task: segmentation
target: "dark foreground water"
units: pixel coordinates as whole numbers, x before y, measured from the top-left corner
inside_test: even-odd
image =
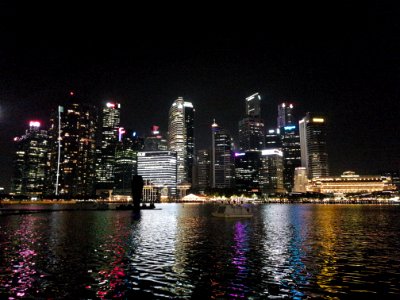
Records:
[[[271,204],[257,206],[254,218],[247,220],[228,220],[211,217],[212,205],[190,204],[158,204],[162,210],[142,211],[138,217],[127,211],[60,211],[18,215],[0,216],[0,299],[24,298],[87,299],[160,299],[165,298],[180,299],[228,299],[232,298],[259,299],[293,298],[297,299],[318,298],[335,299],[400,298],[400,206],[363,205]]]

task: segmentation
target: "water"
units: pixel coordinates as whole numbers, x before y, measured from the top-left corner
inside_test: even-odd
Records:
[[[159,210],[146,210],[135,216],[130,211],[60,211],[29,214],[0,216],[0,299],[24,298],[117,299],[198,299],[235,299],[306,299],[315,298],[336,299],[395,298],[400,296],[400,207],[373,205],[266,204],[257,206],[254,218],[244,220],[227,220],[210,217],[212,206],[199,204],[158,204]]]

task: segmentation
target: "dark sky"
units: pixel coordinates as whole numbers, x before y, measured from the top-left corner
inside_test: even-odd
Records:
[[[47,125],[50,110],[65,101],[70,90],[74,90],[80,98],[99,105],[111,99],[122,103],[122,125],[145,134],[153,123],[160,125],[163,131],[167,131],[168,109],[177,96],[183,96],[194,104],[196,111],[196,149],[210,146],[210,127],[213,117],[236,138],[238,121],[245,114],[244,97],[258,91],[262,97],[262,113],[268,128],[276,126],[277,103],[288,101],[294,103],[296,118],[302,118],[307,110],[326,114],[329,125],[328,149],[332,174],[338,174],[350,169],[362,174],[377,173],[383,170],[399,170],[400,134],[399,117],[400,41],[398,17],[390,7],[377,4],[366,7],[329,7],[318,13],[297,14],[295,9],[291,14],[282,13],[277,16],[265,9],[257,14],[257,8],[241,12],[240,6],[232,13],[205,7],[170,13],[143,12],[136,10],[134,14],[114,14],[125,8],[109,9],[104,7],[101,14],[76,7],[67,7],[62,15],[52,14],[50,18],[42,18],[46,13],[34,14],[27,8],[22,12],[11,5],[6,5],[1,9],[6,26],[1,29],[0,60],[0,185],[8,187],[11,175],[13,148],[12,138],[23,133],[30,119],[40,119]]]

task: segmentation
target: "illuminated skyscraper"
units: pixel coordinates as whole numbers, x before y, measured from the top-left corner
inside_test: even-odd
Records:
[[[114,175],[115,155],[115,151],[118,140],[118,130],[120,126],[120,104],[118,103],[108,102],[102,109],[100,129],[100,139],[99,148],[97,149],[96,176],[96,190],[101,189],[105,189],[112,190],[114,185]]]
[[[311,179],[317,177],[325,177],[329,176],[328,159],[326,140],[327,133],[326,122],[325,118],[320,115],[308,112],[304,118],[299,121],[299,126],[301,150],[301,165],[307,169],[308,178]]]
[[[259,177],[259,173],[261,166],[261,162],[260,158],[261,154],[261,151],[247,151],[242,153],[235,153],[235,187],[239,193],[250,194],[257,193],[261,192],[260,185]]]
[[[293,104],[287,103],[282,103],[278,105],[278,113],[277,124],[277,128],[280,129],[283,127],[288,126],[294,124],[293,119],[292,111],[293,109]]]
[[[142,144],[138,140],[136,136],[136,132],[120,127],[119,130],[119,136],[115,151],[114,181],[114,195],[121,195],[130,196],[132,192],[132,176],[137,174],[137,159],[138,151],[142,150]]]
[[[283,173],[284,185],[287,192],[291,192],[293,188],[294,184],[294,173],[296,168],[301,166],[301,161],[300,140],[298,126],[294,125],[288,125],[281,128],[280,133],[281,143],[281,147],[283,154]]]
[[[225,130],[218,126],[215,122],[212,125],[212,188],[232,188],[234,185],[234,164],[233,151],[232,138]]]
[[[194,113],[195,111],[191,102],[184,101],[183,97],[180,97],[174,101],[169,111],[168,140],[168,150],[177,152],[177,178],[178,184],[186,182],[192,183],[192,177],[194,157],[195,142],[194,139]]]
[[[97,108],[91,105],[81,103],[75,99],[71,92],[71,102],[64,106],[59,106],[57,114],[52,115],[49,133],[53,142],[50,162],[52,174],[51,178],[53,187],[50,192],[53,194],[60,195],[67,197],[83,197],[93,195],[96,176],[95,168],[96,156]]]
[[[260,103],[261,99],[260,94],[256,93],[246,98],[246,117],[239,121],[239,148],[241,152],[247,151],[260,150],[264,148],[265,142],[265,135],[264,122],[261,118],[261,112]]]
[[[165,197],[171,199],[176,196],[177,180],[177,164],[176,153],[172,151],[143,151],[138,153],[138,175],[142,176],[144,180],[148,180],[150,184],[159,190],[161,194],[161,197]]]
[[[197,152],[195,168],[195,186],[198,190],[201,193],[205,192],[205,190],[211,187],[211,154],[209,150],[205,149],[201,150],[198,150]]]
[[[283,152],[279,149],[270,149],[266,150],[261,150],[261,160],[260,177],[259,177],[262,193],[267,195],[269,194],[282,193],[284,192],[283,179]]]
[[[40,122],[36,121],[31,121],[28,128],[23,136],[14,138],[14,142],[16,143],[16,148],[14,164],[14,172],[12,180],[12,193],[19,195],[25,195],[31,197],[41,197],[45,191],[45,185],[47,178],[47,156],[49,148],[49,144],[47,130],[40,130]]]

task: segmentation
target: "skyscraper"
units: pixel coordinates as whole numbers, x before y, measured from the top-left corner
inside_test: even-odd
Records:
[[[248,194],[258,193],[262,190],[260,188],[259,173],[261,166],[261,162],[260,158],[261,152],[259,151],[247,151],[243,153],[235,153],[235,186],[238,192]]]
[[[328,159],[326,140],[327,133],[326,122],[325,118],[318,114],[308,112],[304,118],[299,121],[299,126],[301,150],[301,165],[306,168],[308,177],[310,179],[317,177],[325,177],[329,176]]]
[[[283,154],[283,174],[284,186],[287,192],[291,192],[293,188],[294,184],[294,173],[296,168],[301,166],[301,161],[300,140],[298,126],[294,125],[288,125],[281,128],[280,133],[282,150]]]
[[[174,101],[169,111],[168,140],[168,147],[170,151],[175,151],[177,154],[177,179],[178,183],[183,183],[185,182],[192,183],[192,177],[194,157],[195,142],[194,137],[194,113],[195,111],[191,102],[184,101],[183,97],[180,97]]]
[[[200,193],[204,193],[206,189],[210,188],[211,186],[211,154],[209,150],[208,149],[204,149],[202,150],[198,150],[197,152],[195,168],[195,186],[198,190]]]
[[[294,122],[292,112],[293,108],[293,104],[287,103],[282,103],[278,105],[278,113],[277,124],[277,128],[280,129],[283,127],[288,126],[294,124]]]
[[[247,151],[258,150],[262,150],[265,144],[264,127],[264,122],[261,118],[261,112],[260,103],[261,99],[260,95],[257,93],[246,98],[246,117],[239,121],[239,148],[241,152]]]
[[[96,175],[95,169],[96,151],[97,111],[96,107],[92,105],[82,103],[73,97],[71,92],[71,102],[63,106],[59,106],[57,113],[52,116],[49,133],[53,141],[51,155],[51,173],[52,186],[51,193],[68,197],[83,197],[93,195]]]
[[[105,189],[112,190],[114,185],[115,150],[118,142],[118,130],[120,126],[120,104],[118,103],[108,102],[103,108],[101,113],[100,136],[100,141],[98,149],[96,151],[97,155],[96,164],[96,189]]]
[[[136,137],[136,133],[131,130],[126,130],[120,126],[119,131],[119,136],[115,151],[114,181],[114,194],[127,196],[131,195],[132,191],[132,176],[137,174],[137,158],[138,152],[142,147],[141,143],[138,143]]]
[[[147,151],[166,151],[168,148],[167,140],[162,136],[158,126],[157,125],[153,125],[151,129],[151,134],[145,138],[144,145],[144,150]]]
[[[263,194],[271,194],[280,193],[284,192],[283,179],[283,152],[279,149],[269,149],[261,151],[261,157],[260,180],[260,184]]]
[[[31,121],[27,130],[23,136],[14,138],[14,142],[16,143],[16,148],[14,164],[14,174],[12,180],[12,193],[19,195],[25,195],[31,197],[41,197],[45,191],[45,185],[47,178],[47,156],[49,148],[49,144],[47,130],[40,130],[40,122],[36,121]]]
[[[215,122],[212,125],[212,188],[232,188],[234,184],[234,165],[233,152],[232,139],[230,135],[225,130],[218,126]]]

